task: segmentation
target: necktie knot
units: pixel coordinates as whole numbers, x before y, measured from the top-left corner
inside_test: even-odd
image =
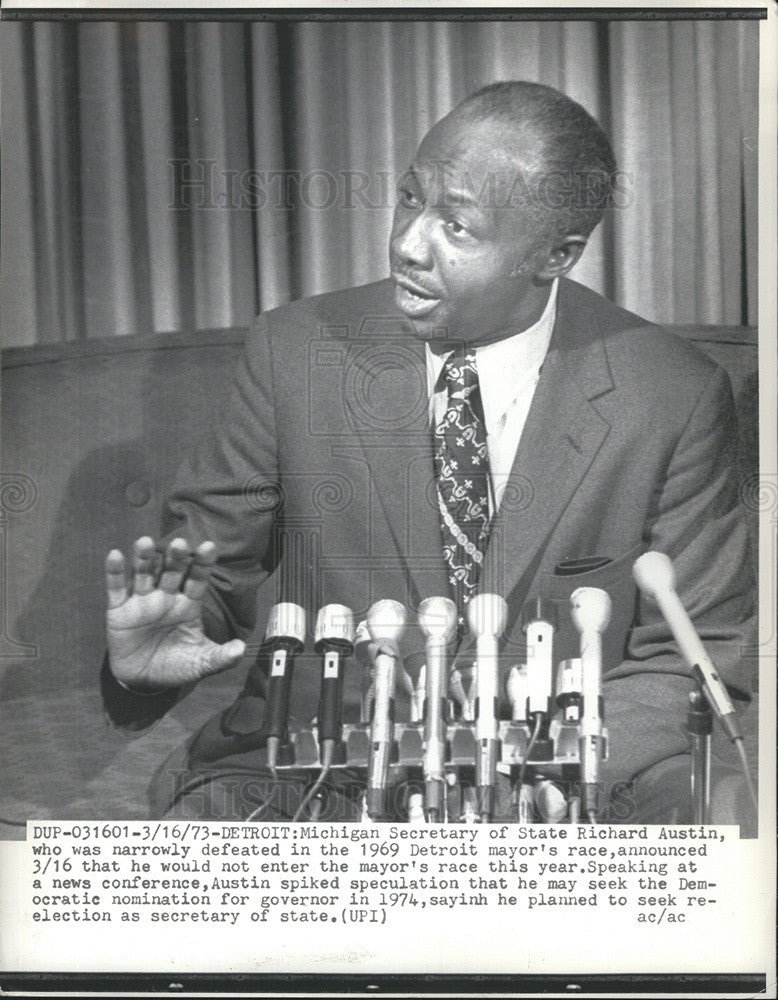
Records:
[[[452,353],[444,363],[441,375],[443,381],[447,387],[450,395],[465,390],[471,390],[478,386],[478,377],[475,351],[471,349],[459,348]]]

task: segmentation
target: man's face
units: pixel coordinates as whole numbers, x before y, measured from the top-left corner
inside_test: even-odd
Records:
[[[509,203],[520,199],[522,180],[535,155],[534,143],[526,139],[526,149],[516,149],[517,134],[497,121],[469,122],[452,115],[437,124],[426,136],[408,173],[401,179],[390,243],[390,262],[397,306],[412,322],[416,335],[427,341],[487,342],[497,340],[534,322],[548,292],[533,281],[531,260],[542,245],[531,227],[528,209]]]

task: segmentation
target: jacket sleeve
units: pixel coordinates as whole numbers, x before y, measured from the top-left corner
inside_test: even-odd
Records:
[[[721,676],[735,697],[747,702],[755,688],[756,646],[755,586],[747,528],[740,503],[737,476],[737,420],[728,375],[716,367],[702,391],[667,465],[665,478],[657,487],[644,535],[645,548],[664,552],[673,560],[678,594]],[[654,602],[638,594],[635,619],[627,647],[628,658],[605,676],[604,691],[611,742],[607,775],[610,784],[632,778],[659,761],[688,751],[689,746],[684,727],[688,696],[692,686],[689,671],[679,656],[672,636]]]

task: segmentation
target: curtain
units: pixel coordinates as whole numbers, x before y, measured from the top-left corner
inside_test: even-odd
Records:
[[[0,43],[2,79],[2,220],[0,324],[4,346],[120,335],[245,326],[257,312],[299,297],[385,277],[395,182],[428,128],[472,90],[498,79],[531,79],[557,87],[585,106],[610,134],[623,176],[622,198],[596,232],[572,276],[653,321],[729,324],[756,323],[757,100],[758,21],[593,22],[450,22],[3,22]]]

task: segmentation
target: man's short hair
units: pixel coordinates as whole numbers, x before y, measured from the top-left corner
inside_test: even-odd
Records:
[[[600,221],[611,200],[616,163],[610,143],[600,126],[581,105],[552,87],[525,81],[504,81],[487,85],[465,99],[453,112],[470,120],[497,120],[515,128],[518,144],[523,132],[533,141],[540,154],[539,160],[513,186],[512,201],[531,212],[538,236],[558,238],[577,233],[587,237]]]

